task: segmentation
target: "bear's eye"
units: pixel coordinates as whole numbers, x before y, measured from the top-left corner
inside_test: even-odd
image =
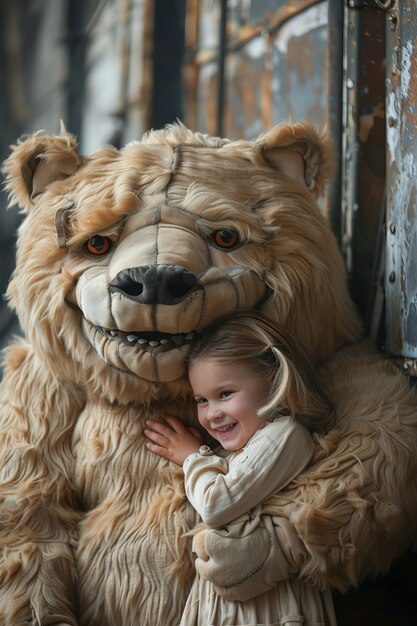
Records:
[[[85,244],[85,248],[89,253],[97,256],[103,255],[107,253],[110,249],[112,244],[112,240],[108,237],[99,235],[95,235],[89,239]]]
[[[224,249],[230,249],[235,247],[240,244],[240,238],[239,233],[231,229],[220,229],[215,231],[211,234],[211,238],[216,245],[217,246]]]

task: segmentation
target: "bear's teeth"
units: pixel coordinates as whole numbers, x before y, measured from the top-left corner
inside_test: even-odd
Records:
[[[178,347],[182,345],[184,341],[190,341],[194,336],[195,332],[189,332],[186,334],[178,334],[156,340],[158,339],[148,339],[133,333],[126,334],[123,332],[113,329],[108,329],[104,328],[98,329],[112,337],[118,337],[130,343],[137,343],[143,347],[148,346],[155,347],[168,344],[173,343]]]

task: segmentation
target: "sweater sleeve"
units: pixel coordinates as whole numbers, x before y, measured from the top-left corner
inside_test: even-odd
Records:
[[[309,432],[304,426],[290,418],[283,417],[259,429],[244,448],[237,453],[230,454],[229,461],[214,454],[209,456],[194,453],[186,458],[183,465],[187,497],[204,522],[213,527],[223,526],[250,510],[269,496],[283,488],[301,472],[312,457],[314,446]]]

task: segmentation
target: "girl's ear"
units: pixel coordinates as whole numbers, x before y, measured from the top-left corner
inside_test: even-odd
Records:
[[[330,143],[324,133],[319,133],[308,121],[294,124],[283,123],[260,135],[256,142],[260,144],[264,159],[278,172],[301,184],[318,196],[323,193],[325,184],[329,176],[331,153]]]
[[[81,162],[81,158],[77,150],[75,138],[66,132],[65,128],[61,125],[61,132],[60,136],[50,135],[43,135],[38,132],[27,138],[19,141],[12,148],[11,154],[4,163],[2,171],[6,176],[6,188],[9,192],[10,204],[17,204],[28,211],[37,201],[51,183],[67,178],[77,170]]]

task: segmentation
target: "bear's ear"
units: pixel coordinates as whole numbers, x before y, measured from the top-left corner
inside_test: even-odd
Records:
[[[12,147],[12,153],[3,164],[3,171],[6,176],[6,183],[5,188],[9,191],[11,204],[17,204],[21,207],[27,209],[34,205],[41,195],[52,182],[65,179],[72,175],[78,168],[81,162],[81,158],[77,151],[77,145],[74,137],[66,132],[62,124],[60,136],[44,135],[37,133],[20,141]]]
[[[257,140],[261,145],[263,155],[268,164],[282,174],[304,185],[317,196],[323,193],[323,189],[329,175],[331,146],[324,134],[319,134],[309,122],[281,124],[262,134]]]

